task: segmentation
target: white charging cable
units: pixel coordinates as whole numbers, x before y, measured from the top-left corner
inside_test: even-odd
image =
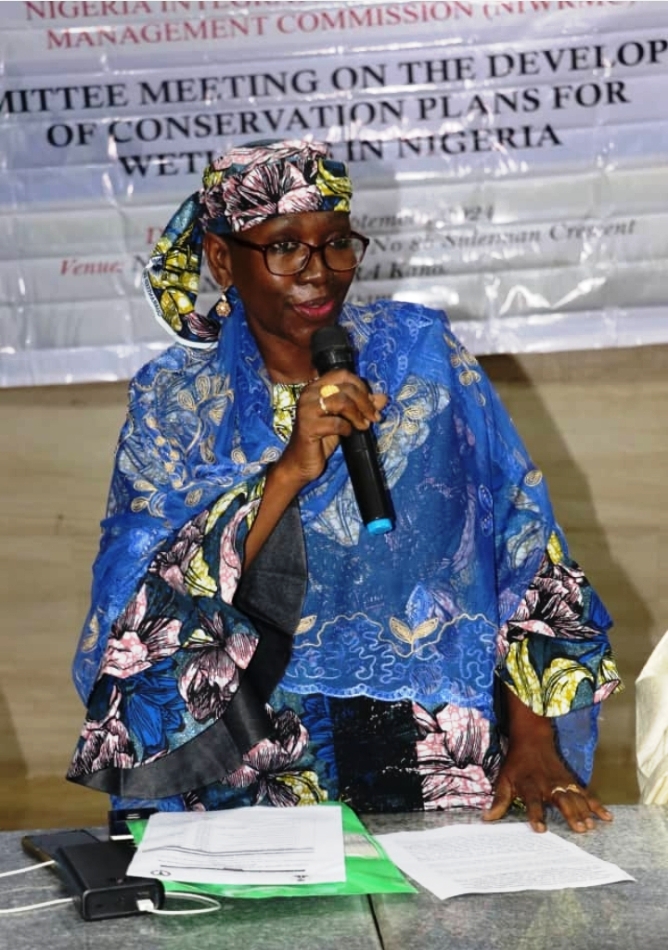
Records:
[[[73,902],[71,897],[52,900],[29,905],[25,905],[14,908],[0,908],[0,916],[22,913],[25,912],[50,907],[61,904]]]
[[[0,916],[25,912],[25,911],[36,910],[61,904],[71,902],[71,898],[64,898],[54,899],[47,901],[15,908],[0,908]],[[4,872],[0,872],[2,878],[29,872],[41,868],[55,865],[55,860],[48,860],[22,868]]]
[[[198,909],[186,910],[167,910],[156,908],[152,900],[146,899],[141,899],[137,901],[137,907],[140,911],[157,915],[170,916],[192,915],[216,912],[222,909],[222,905],[214,898],[209,896],[189,892],[167,891],[165,894],[165,899],[177,898],[207,905]]]
[[[39,863],[30,865],[22,868],[4,872],[0,872],[0,878],[26,873],[37,869],[54,865],[55,861],[52,859]]]
[[[190,892],[168,891],[165,895],[165,899],[176,898],[206,905],[197,909],[179,910],[165,910],[157,908],[151,899],[141,899],[137,901],[137,908],[139,912],[167,916],[174,916],[193,915],[216,912],[222,909],[222,906],[215,898]],[[12,908],[0,908],[0,916],[26,912],[72,902],[72,898],[68,897]],[[29,872],[40,868],[52,866],[56,863],[53,859],[22,868],[4,872],[0,872],[0,877],[7,877]]]

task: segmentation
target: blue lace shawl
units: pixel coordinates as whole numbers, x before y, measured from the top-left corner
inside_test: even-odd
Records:
[[[493,685],[498,629],[512,616],[553,537],[567,550],[552,513],[544,481],[528,456],[511,421],[479,365],[452,334],[444,314],[413,304],[382,301],[361,307],[346,304],[341,319],[359,356],[359,372],[375,390],[388,393],[390,401],[376,432],[379,454],[396,512],[396,528],[389,534],[372,537],[361,524],[340,449],[330,458],[325,474],[299,495],[308,562],[308,590],[283,686],[297,693],[323,692],[335,696],[366,695],[382,699],[412,698],[431,707],[442,701],[475,708],[493,720]],[[131,383],[128,417],[120,436],[100,550],[93,572],[92,604],[73,665],[74,681],[85,703],[90,695],[113,623],[135,591],[153,558],[183,525],[222,496],[250,492],[285,447],[272,428],[271,386],[238,299],[214,348],[194,351],[177,344],[145,366]]]

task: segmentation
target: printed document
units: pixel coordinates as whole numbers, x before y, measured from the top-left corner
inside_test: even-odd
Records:
[[[129,875],[192,883],[218,884],[309,884],[346,881],[341,808],[333,806],[291,808],[247,807],[215,812],[157,813],[149,818],[143,838],[128,868]]]
[[[536,833],[525,823],[504,824],[459,824],[426,831],[389,833],[375,836],[391,860],[416,882],[442,899],[468,893],[485,893],[582,887],[634,880],[631,876],[616,866],[598,858],[551,832]]]

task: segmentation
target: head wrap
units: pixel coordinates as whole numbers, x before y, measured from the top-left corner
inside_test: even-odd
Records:
[[[192,346],[210,346],[219,336],[220,321],[214,311],[205,316],[195,311],[201,271],[204,233],[209,232],[220,235],[242,231],[279,215],[316,211],[350,211],[352,188],[346,165],[331,158],[328,147],[320,142],[290,141],[258,142],[234,148],[205,168],[201,189],[186,199],[169,222],[153,251],[143,275],[143,286],[156,317],[182,341]]]

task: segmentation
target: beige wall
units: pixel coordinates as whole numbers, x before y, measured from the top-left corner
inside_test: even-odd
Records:
[[[582,563],[617,621],[612,640],[627,686],[625,694],[606,703],[596,785],[608,802],[632,800],[636,793],[633,760],[634,724],[634,678],[668,624],[668,517],[665,497],[668,484],[668,346],[578,353],[487,358],[484,362],[550,486],[557,515],[567,533],[574,556]],[[69,678],[69,663],[87,606],[91,563],[97,548],[99,522],[104,509],[116,437],[124,415],[125,383],[0,391],[0,610],[0,771],[5,789],[12,787],[12,795],[0,796],[0,817],[7,826],[14,799],[45,777],[64,774],[83,714]],[[94,795],[65,785],[56,787],[63,796]]]
[[[536,461],[546,474],[557,516],[567,535],[573,556],[580,561],[616,621],[611,638],[627,691],[605,703],[601,725],[601,740],[593,784],[608,802],[636,801],[635,758],[635,700],[634,681],[652,649],[668,627],[668,510],[664,496],[668,487],[668,345],[624,350],[593,351],[584,353],[495,358],[485,362]]]

